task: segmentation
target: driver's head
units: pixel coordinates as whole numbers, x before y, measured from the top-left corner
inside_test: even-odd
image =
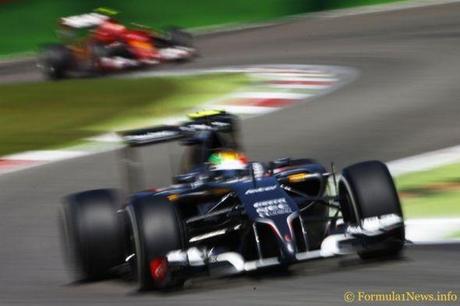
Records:
[[[238,175],[246,171],[248,165],[248,161],[247,157],[243,154],[232,150],[220,150],[210,155],[208,161],[210,164],[210,170],[214,172],[219,174],[219,176],[225,176],[225,178],[230,178]]]

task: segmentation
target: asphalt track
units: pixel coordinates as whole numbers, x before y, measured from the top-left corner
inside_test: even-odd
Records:
[[[391,12],[329,19],[321,18],[307,18],[287,24],[200,38],[198,43],[203,55],[197,62],[180,67],[166,67],[171,69],[269,63],[341,65],[358,69],[362,75],[355,82],[340,90],[309,103],[245,121],[243,125],[244,142],[251,157],[264,160],[285,155],[315,157],[324,162],[334,160],[339,167],[362,159],[380,159],[387,161],[422,152],[458,144],[460,139],[460,102],[460,4],[451,4]],[[412,291],[423,293],[453,291],[460,295],[458,260],[460,245],[410,246],[403,260],[363,264],[354,257],[312,262],[293,267],[293,275],[272,274],[265,277],[242,277],[220,280],[195,281],[185,290],[171,294],[137,293],[132,285],[117,280],[87,284],[72,284],[60,254],[56,218],[59,200],[66,193],[83,189],[120,185],[116,151],[47,165],[0,177],[0,304],[7,305],[230,305],[341,305],[345,291],[401,292]],[[31,62],[0,66],[0,78],[4,80],[40,80]],[[156,183],[165,185],[168,166],[163,162],[166,151],[154,158]]]

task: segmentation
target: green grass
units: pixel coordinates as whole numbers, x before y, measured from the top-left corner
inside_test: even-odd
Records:
[[[460,216],[460,163],[446,166],[427,171],[418,172],[401,176],[396,178],[396,184],[401,196],[405,217],[409,218],[424,217],[456,217]]]
[[[210,75],[179,77],[131,79],[94,79],[7,85],[0,86],[0,127],[0,156],[17,152],[55,147],[74,143],[83,138],[109,131],[149,124],[156,118],[185,112],[202,103],[232,91],[247,83],[246,76],[241,74],[214,74]]]
[[[457,232],[453,232],[451,235],[450,234],[448,238],[460,239],[460,231],[455,231]]]

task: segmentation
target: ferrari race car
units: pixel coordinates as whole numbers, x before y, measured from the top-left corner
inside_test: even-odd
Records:
[[[377,161],[367,161],[348,166],[338,175],[313,160],[284,158],[265,163],[248,160],[241,150],[238,140],[238,122],[236,117],[224,112],[212,111],[193,115],[189,121],[177,126],[165,126],[135,130],[119,133],[126,144],[122,152],[128,180],[128,193],[111,189],[100,189],[80,192],[67,196],[63,204],[63,225],[68,253],[84,279],[93,280],[126,273],[133,276],[141,289],[166,289],[183,285],[186,280],[195,276],[212,275],[222,276],[274,267],[284,269],[295,263],[316,259],[356,253],[364,260],[398,256],[402,250],[405,240],[404,223],[399,199],[391,176],[384,163]],[[147,167],[140,164],[138,151],[151,145],[175,141],[187,148],[181,166],[181,173],[173,178],[173,185],[159,189],[145,188],[139,190],[140,171]]]
[[[72,76],[87,75],[92,75],[100,73],[154,65],[164,62],[177,62],[186,61],[194,57],[196,53],[191,35],[177,28],[172,28],[161,33],[152,31],[142,25],[133,25],[133,28],[128,28],[114,18],[115,12],[107,9],[101,9],[94,12],[75,16],[64,17],[59,20],[59,26],[58,35],[62,43],[45,45],[39,54],[38,65],[45,76],[51,79],[58,79]]]

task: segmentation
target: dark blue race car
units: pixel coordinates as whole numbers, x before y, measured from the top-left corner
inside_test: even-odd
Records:
[[[189,122],[176,126],[165,126],[124,132],[120,134],[126,144],[123,159],[126,169],[129,194],[113,189],[102,189],[86,191],[66,196],[63,207],[63,220],[66,245],[70,256],[84,279],[90,280],[99,279],[119,273],[127,273],[136,279],[141,289],[163,289],[180,286],[188,279],[198,275],[209,274],[216,275],[240,273],[274,266],[283,268],[300,261],[356,253],[363,259],[371,259],[397,256],[402,251],[405,239],[403,218],[399,199],[391,176],[384,163],[377,161],[367,161],[345,167],[339,176],[313,160],[284,158],[268,162],[249,161],[241,151],[238,141],[238,123],[236,117],[224,112],[211,111],[194,114]],[[180,175],[174,177],[174,184],[166,188],[155,190],[142,190],[137,188],[140,175],[136,150],[154,144],[178,141],[188,149],[183,161]]]

